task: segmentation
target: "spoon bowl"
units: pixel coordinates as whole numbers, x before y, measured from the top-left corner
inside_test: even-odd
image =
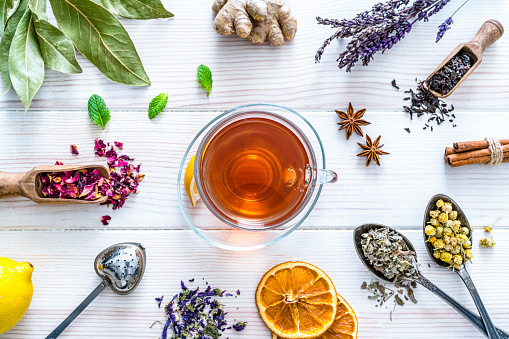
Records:
[[[426,248],[429,255],[436,265],[447,268],[450,268],[448,264],[439,259],[438,259],[433,256],[434,248],[431,242],[427,242],[427,236],[424,231],[428,221],[430,218],[429,213],[433,210],[437,210],[436,203],[439,199],[452,204],[453,211],[457,211],[458,215],[457,218],[461,223],[461,227],[466,227],[470,230],[467,236],[472,242],[472,233],[470,225],[464,213],[457,203],[450,197],[444,194],[437,194],[431,198],[426,208],[424,217],[423,222],[423,234]]]
[[[103,279],[107,280],[111,289],[116,293],[122,295],[126,295],[134,291],[140,282],[144,273],[146,262],[145,253],[142,245],[134,243],[124,243],[111,246],[99,253],[95,259],[94,266],[96,273]]]
[[[393,279],[388,279],[383,273],[375,269],[364,255],[361,243],[362,238],[362,234],[367,233],[373,229],[383,228],[387,228],[392,231],[393,231],[404,239],[409,250],[413,251],[415,253],[415,249],[411,243],[404,235],[390,227],[380,224],[373,223],[365,224],[356,227],[353,233],[354,245],[357,253],[361,261],[368,270],[374,275],[381,280],[393,283]],[[417,260],[416,254],[415,256],[416,260]]]

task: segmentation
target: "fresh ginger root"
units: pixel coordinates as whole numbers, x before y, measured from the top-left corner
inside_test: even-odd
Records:
[[[256,44],[262,44],[266,39],[273,46],[282,45],[285,37],[288,40],[294,39],[297,29],[297,21],[291,14],[291,10],[285,3],[280,0],[214,0],[212,8],[216,16],[214,23],[214,28],[217,33],[224,35],[230,35],[235,31],[240,38],[247,38],[252,42]]]

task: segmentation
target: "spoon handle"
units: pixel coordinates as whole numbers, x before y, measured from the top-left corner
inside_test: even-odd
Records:
[[[58,337],[75,318],[95,299],[109,284],[106,280],[103,280],[85,299],[57,328],[46,337],[46,339],[54,339]]]
[[[497,332],[493,323],[482,301],[479,294],[464,264],[461,269],[457,273],[462,279],[470,293],[473,299],[480,314],[485,327],[487,332],[488,338],[493,339],[499,339]]]
[[[484,51],[484,50],[492,44],[502,36],[504,32],[504,29],[501,23],[496,20],[492,19],[485,22],[481,27],[476,35],[467,45],[471,45],[473,50],[477,53],[479,53],[478,58]]]
[[[16,196],[25,196],[21,187],[21,180],[25,177],[26,173],[16,173],[0,172],[0,199]]]
[[[488,337],[485,327],[481,318],[463,305],[452,298],[447,294],[440,289],[425,277],[421,275],[416,281],[417,282],[432,292],[443,300],[469,321],[483,334]],[[496,328],[498,334],[500,339],[509,339],[509,333],[503,331],[502,329]]]

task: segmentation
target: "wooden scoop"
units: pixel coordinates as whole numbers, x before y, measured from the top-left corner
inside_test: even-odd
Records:
[[[83,169],[98,169],[101,176],[108,178],[110,174],[108,167],[101,165],[45,165],[38,166],[26,173],[14,173],[0,172],[0,199],[16,196],[22,196],[30,199],[37,203],[47,203],[51,204],[64,203],[89,204],[95,204],[105,202],[108,197],[104,196],[95,200],[73,199],[68,199],[50,198],[42,196],[42,185],[41,174],[55,172],[75,171]]]
[[[442,94],[432,90],[430,90],[434,95],[441,98],[445,98],[451,95],[461,84],[476,68],[482,62],[482,55],[485,49],[501,37],[504,33],[504,29],[502,25],[498,20],[490,19],[484,23],[473,39],[469,42],[458,45],[445,59],[429,76],[426,80],[426,85],[431,78],[438,71],[453,57],[461,50],[465,52],[472,60],[473,64],[470,69],[450,91],[445,94]]]

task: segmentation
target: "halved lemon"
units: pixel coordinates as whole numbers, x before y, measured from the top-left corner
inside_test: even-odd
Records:
[[[336,315],[333,323],[325,333],[315,338],[316,339],[356,339],[358,331],[358,323],[357,318],[353,310],[349,304],[337,293],[338,305]],[[282,338],[273,333],[272,335],[272,339],[280,339]]]
[[[193,155],[186,168],[184,180],[185,191],[189,197],[193,207],[195,207],[196,202],[200,199],[200,197],[195,183],[194,174],[194,168],[195,156],[197,155]]]
[[[257,288],[256,295],[256,301],[260,316],[268,328],[280,338],[312,338],[324,334],[333,324],[337,310],[338,301],[333,283],[327,275],[320,269],[310,264],[303,262],[287,262],[275,266],[263,276]]]

